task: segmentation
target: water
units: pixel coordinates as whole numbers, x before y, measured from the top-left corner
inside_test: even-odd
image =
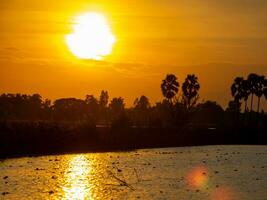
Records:
[[[156,149],[139,150],[130,152],[96,153],[49,156],[35,157],[29,157],[14,159],[9,159],[0,161],[0,199],[109,199],[185,199],[234,200],[243,200],[247,199],[260,200],[267,200],[267,146],[207,146],[205,147],[187,147]]]

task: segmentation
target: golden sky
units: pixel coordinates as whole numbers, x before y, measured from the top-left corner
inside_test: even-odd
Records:
[[[152,103],[162,99],[160,84],[167,72],[176,74],[180,83],[184,80],[186,74],[195,73],[199,78],[201,86],[201,99],[209,99],[214,100],[225,106],[230,98],[230,86],[235,76],[246,76],[250,71],[267,76],[267,0],[261,0],[166,0],[97,0],[93,1],[87,0],[1,0],[0,7],[0,93],[6,92],[39,93],[46,98],[74,97],[83,98],[87,94],[95,94],[97,97],[102,89],[108,90],[111,97],[124,96],[128,106],[132,104],[135,98],[143,94],[147,95]],[[71,54],[65,42],[65,36],[72,31],[73,20],[77,16],[89,12],[99,12],[106,16],[116,40],[112,53],[101,61],[81,60]]]

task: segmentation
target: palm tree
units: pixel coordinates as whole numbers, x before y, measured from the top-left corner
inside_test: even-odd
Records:
[[[248,80],[243,80],[242,83],[242,98],[244,99],[245,103],[245,112],[247,112],[247,104],[248,98],[250,94],[250,89]]]
[[[242,99],[244,99],[245,103],[245,113],[247,110],[247,101],[250,94],[250,91],[249,82],[242,77],[239,77],[235,78],[234,82],[231,87],[231,93],[235,100],[235,101],[239,102]]]
[[[257,81],[256,87],[255,87],[256,89],[255,94],[258,98],[257,113],[259,113],[260,106],[260,102],[262,95],[263,97],[264,92],[264,88],[265,76],[258,76]]]
[[[244,81],[243,77],[238,77],[236,78],[235,78],[234,82],[231,87],[231,93],[234,98],[236,102],[238,102],[242,99],[243,95],[243,81]]]
[[[263,94],[266,100],[267,98],[267,79],[264,80],[264,85]]]
[[[178,84],[177,79],[175,75],[171,74],[167,74],[166,78],[162,81],[161,88],[163,96],[168,99],[169,102],[172,103],[172,98],[178,93],[179,87],[179,82]]]
[[[251,96],[251,104],[250,108],[251,106],[250,110],[252,113],[253,109],[253,100],[254,94],[255,94],[257,90],[257,86],[258,76],[257,74],[252,73],[250,74],[249,75],[247,80],[248,80]]]
[[[188,109],[189,109],[196,104],[197,100],[199,97],[198,92],[200,88],[200,84],[198,82],[198,78],[193,74],[191,75],[187,75],[187,79],[186,77],[185,81],[182,86],[183,96],[183,102],[187,110]]]

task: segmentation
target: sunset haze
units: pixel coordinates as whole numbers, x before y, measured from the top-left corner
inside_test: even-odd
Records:
[[[85,0],[56,0],[48,0],[44,1],[36,0],[2,0],[0,6],[0,69],[0,93],[39,93],[45,98],[55,99],[65,97],[84,98],[86,94],[93,94],[99,96],[101,89],[108,90],[110,97],[121,96],[125,99],[127,106],[131,106],[135,98],[144,94],[154,103],[163,99],[160,88],[161,82],[167,73],[174,73],[180,83],[184,81],[186,75],[194,73],[198,76],[201,87],[200,92],[200,100],[210,99],[218,102],[225,107],[231,98],[230,86],[236,76],[246,76],[252,72],[267,76],[267,0],[227,0],[223,1],[213,0],[190,0],[186,1],[176,0],[168,0],[164,1],[156,0],[138,1],[112,0],[108,1],[100,0],[91,1]],[[76,17],[91,12],[97,12],[105,17],[116,40],[109,55],[104,56],[102,60],[95,60],[81,59],[72,53],[66,42],[66,36],[73,32]],[[267,105],[265,100],[262,105],[266,112]]]

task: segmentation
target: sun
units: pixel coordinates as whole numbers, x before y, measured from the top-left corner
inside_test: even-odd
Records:
[[[73,26],[73,32],[65,37],[67,45],[72,53],[77,57],[81,59],[85,59],[102,60],[104,56],[108,55],[111,53],[113,45],[115,42],[115,37],[112,33],[111,29],[106,18],[102,14],[96,13],[87,13],[77,17]]]

